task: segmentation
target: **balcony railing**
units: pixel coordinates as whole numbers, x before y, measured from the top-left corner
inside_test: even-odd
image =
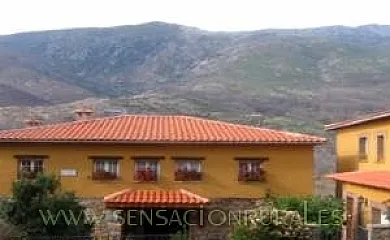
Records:
[[[202,173],[198,171],[178,170],[175,173],[175,181],[201,181],[202,179]]]
[[[157,176],[157,171],[149,170],[138,170],[135,172],[134,179],[135,181],[142,182],[150,182],[157,181],[158,175]]]
[[[92,179],[95,180],[114,180],[118,178],[117,174],[114,172],[100,171],[96,171],[92,173]]]
[[[265,172],[263,171],[259,171],[257,172],[240,172],[239,175],[239,181],[265,181]]]

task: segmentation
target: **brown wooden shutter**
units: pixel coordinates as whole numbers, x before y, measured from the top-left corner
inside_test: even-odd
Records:
[[[385,143],[384,145],[385,140],[384,135],[378,135],[377,138],[377,160],[379,161],[383,161],[384,159],[384,147]]]

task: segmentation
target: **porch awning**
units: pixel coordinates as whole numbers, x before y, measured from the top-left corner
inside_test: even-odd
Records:
[[[347,172],[339,173],[328,175],[326,177],[333,180],[341,182],[373,188],[377,189],[381,189],[390,190],[390,171],[360,171],[356,172]]]
[[[132,207],[136,208],[145,207],[169,207],[180,208],[195,207],[199,207],[205,204],[209,203],[209,199],[200,196],[183,189],[173,190],[140,190],[126,189],[115,193],[108,195],[104,198],[104,203],[106,207],[111,208],[119,208]]]

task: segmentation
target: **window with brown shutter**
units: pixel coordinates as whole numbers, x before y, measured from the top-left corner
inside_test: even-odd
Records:
[[[44,157],[40,156],[29,156],[25,155],[27,156],[14,156],[18,158],[18,178],[21,179],[21,178],[28,179],[33,179],[39,174],[40,174],[44,172]]]
[[[141,160],[136,160],[135,165],[135,169],[134,180],[138,182],[153,182],[158,180],[160,168],[159,161],[157,160],[148,160],[145,159]]]
[[[190,159],[186,159],[180,160],[176,160],[175,166],[176,164],[175,177],[174,175],[175,181],[201,181],[202,179],[201,161],[199,160],[194,159],[194,160]]]
[[[259,160],[240,160],[239,163],[239,172],[238,177],[239,177],[238,181],[264,181],[264,173],[263,162]]]
[[[385,157],[385,138],[384,134],[378,134],[377,137],[377,161],[380,162],[384,161]]]
[[[117,159],[115,159],[95,158],[93,164],[92,180],[114,180],[118,178],[119,176],[119,164]]]
[[[368,150],[368,138],[364,136],[365,137],[359,137],[359,160],[367,160]]]

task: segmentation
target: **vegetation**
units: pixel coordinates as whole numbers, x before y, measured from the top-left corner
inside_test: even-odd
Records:
[[[27,118],[36,115],[44,118],[44,123],[72,120],[74,108],[84,105],[94,107],[99,115],[106,115],[111,109],[119,109],[129,113],[147,113],[186,114],[275,128],[324,135],[323,124],[353,117],[359,114],[388,109],[387,101],[378,101],[378,95],[383,99],[390,99],[390,26],[335,27],[295,30],[275,30],[229,33],[217,33],[164,23],[149,23],[144,25],[107,28],[48,31],[0,36],[0,129],[19,128]],[[326,173],[334,170],[333,162],[327,156],[316,163],[317,172]]]
[[[271,207],[259,207],[243,221],[245,222],[240,223],[233,234],[233,240],[276,240],[291,239],[298,240],[311,239],[311,233],[309,228],[304,225],[304,221],[298,213],[294,211],[279,210]]]
[[[307,197],[276,197],[270,198],[266,205],[262,206],[251,213],[244,221],[239,223],[233,235],[233,240],[251,240],[272,239],[276,240],[289,239],[311,239],[312,233],[309,226],[318,228],[321,234],[328,236],[334,236],[339,233],[343,222],[343,204],[340,200],[330,197],[309,196]]]
[[[343,217],[344,205],[342,200],[335,198],[331,196],[317,196],[295,197],[292,196],[288,197],[279,197],[269,198],[275,208],[283,210],[294,211],[298,212],[300,216],[304,217],[307,224],[317,224],[321,225],[325,229],[339,229],[343,221]]]
[[[336,27],[296,30],[273,30],[238,33],[214,33],[176,25],[160,23],[150,23],[137,26],[127,26],[111,28],[50,31],[0,36],[0,106],[46,106],[94,97],[97,104],[104,98],[113,98],[101,107],[108,108],[120,105],[130,112],[165,112],[201,115],[207,112],[213,117],[307,132],[320,132],[324,122],[351,117],[358,113],[388,108],[386,101],[377,101],[377,95],[385,99],[389,98],[390,50],[389,26]],[[38,108],[33,110],[51,119],[64,120],[62,113],[70,105],[60,105],[56,107]],[[3,119],[0,114],[0,126],[9,127],[15,118]]]
[[[189,239],[189,235],[187,230],[188,229],[184,228],[183,229],[174,234],[170,239],[171,240],[187,240]]]
[[[92,224],[85,224],[84,207],[80,205],[73,193],[64,193],[60,191],[60,182],[53,176],[49,176],[39,175],[35,180],[21,180],[14,183],[12,190],[12,197],[1,204],[2,219],[6,223],[16,227],[22,231],[28,236],[81,236],[90,234]],[[58,216],[61,211],[69,214],[73,213],[78,222],[66,218],[62,215]],[[50,220],[50,213],[54,222]]]

